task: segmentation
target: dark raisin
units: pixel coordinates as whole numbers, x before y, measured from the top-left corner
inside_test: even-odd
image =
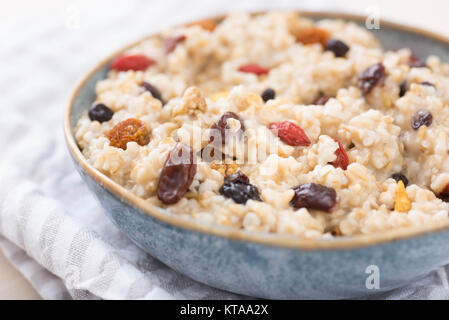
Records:
[[[334,53],[336,57],[344,57],[349,50],[350,48],[342,41],[335,39],[330,39],[326,44],[325,50],[328,51],[330,51]]]
[[[261,96],[264,102],[267,102],[268,100],[275,99],[276,94],[274,90],[271,88],[267,88],[262,92]]]
[[[157,196],[159,200],[165,204],[173,204],[178,202],[182,198],[189,188],[192,182],[198,167],[194,161],[194,154],[193,149],[186,145],[179,142],[169,154],[166,160],[161,173],[160,176],[157,188]]]
[[[435,85],[433,83],[426,81],[422,82],[419,84],[425,86],[430,86],[435,88]]]
[[[313,183],[307,183],[293,188],[295,194],[293,198],[290,203],[295,209],[305,208],[310,209],[323,211],[330,212],[337,203],[337,195],[336,191],[332,188]]]
[[[256,186],[250,184],[249,178],[240,171],[232,175],[226,177],[224,182],[219,191],[224,197],[233,199],[237,203],[242,204],[246,204],[247,201],[251,199],[253,200],[262,201],[260,197],[260,193]]]
[[[445,202],[449,202],[449,183],[438,196],[438,198],[439,198]]]
[[[164,100],[163,102],[162,96],[160,92],[156,87],[151,84],[147,82],[144,82],[140,85],[147,91],[149,91],[154,98],[157,99],[161,101],[162,105],[164,105]]]
[[[432,124],[433,120],[433,116],[432,115],[429,111],[424,109],[420,109],[413,114],[412,119],[412,128],[416,130],[417,130],[422,126],[424,125],[428,127]]]
[[[408,90],[408,85],[406,81],[404,80],[399,86],[399,97],[403,97]]]
[[[423,68],[427,67],[427,64],[419,59],[418,57],[412,54],[409,59],[409,61],[408,65],[412,68]]]
[[[312,103],[315,105],[324,105],[328,102],[331,97],[332,96],[325,95],[321,95]]]
[[[409,183],[409,182],[406,176],[401,173],[396,173],[391,176],[391,178],[392,178],[397,182],[401,181],[403,182],[405,187],[407,187]]]
[[[384,84],[385,79],[386,75],[386,71],[384,66],[381,62],[368,68],[359,75],[359,83],[358,81],[359,86],[362,90],[363,94],[367,94],[371,92],[372,89],[376,86],[380,86]]]
[[[227,124],[227,120],[231,118],[239,120],[241,127],[241,131],[245,130],[244,124],[243,123],[238,115],[232,112],[225,112],[220,118],[218,122],[214,123],[211,127],[212,130],[209,142],[213,142],[215,136],[220,137],[223,145],[225,142],[226,135],[226,131],[229,130],[229,126]]]
[[[114,112],[109,108],[105,105],[101,103],[96,103],[98,104],[93,105],[91,109],[89,110],[88,115],[91,121],[97,121],[101,123],[104,122],[109,121],[113,116]]]

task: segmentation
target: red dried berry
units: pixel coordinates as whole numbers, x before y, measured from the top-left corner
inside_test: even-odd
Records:
[[[358,81],[359,86],[362,90],[365,95],[371,92],[372,89],[376,86],[380,86],[384,84],[385,79],[386,75],[386,71],[384,66],[381,62],[368,68],[359,75],[359,83]]]
[[[337,202],[337,195],[336,191],[332,188],[313,183],[307,183],[293,188],[295,194],[292,200],[291,199],[290,205],[297,209],[304,208],[329,212],[333,209]]]
[[[335,151],[336,156],[337,156],[336,160],[331,163],[335,168],[341,168],[344,170],[346,170],[349,164],[349,159],[345,150],[341,143],[336,139],[333,140],[338,143],[339,148]]]
[[[164,43],[165,51],[167,54],[173,52],[175,49],[178,43],[185,41],[186,37],[185,35],[180,35],[176,36],[170,37],[164,40]]]
[[[189,188],[193,180],[196,173],[197,167],[196,163],[194,161],[194,152],[192,148],[179,142],[169,154],[162,169],[157,188],[157,196],[160,201],[165,204],[173,204],[178,202],[182,198]]]
[[[291,146],[310,146],[311,142],[304,131],[300,127],[293,123],[289,121],[285,121],[277,123],[269,123],[269,129],[273,131],[283,142]]]
[[[409,59],[408,65],[412,68],[423,68],[427,67],[427,64],[419,59],[418,57],[413,54],[412,54]]]
[[[251,73],[258,75],[262,75],[267,74],[269,73],[270,69],[263,67],[260,66],[256,64],[247,64],[242,66],[238,69],[240,72]]]
[[[130,70],[139,71],[143,71],[152,65],[156,63],[156,61],[144,55],[140,54],[134,55],[127,55],[121,56],[115,59],[110,65],[110,69],[118,71],[126,71]]]

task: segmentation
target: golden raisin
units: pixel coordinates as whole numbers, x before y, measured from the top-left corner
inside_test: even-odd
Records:
[[[408,212],[411,208],[411,203],[407,195],[406,191],[405,186],[402,180],[400,180],[397,184],[397,186],[395,198],[395,203],[394,210],[398,212]]]
[[[149,133],[144,122],[140,120],[132,118],[123,121],[114,126],[109,132],[108,137],[110,141],[110,145],[119,148],[126,150],[128,142],[135,142],[142,146],[147,145],[150,140]]]
[[[329,32],[323,29],[314,27],[313,27],[303,30],[297,35],[296,40],[306,45],[310,44],[319,43],[323,46],[323,49],[325,47],[331,36]]]
[[[206,30],[211,32],[214,31],[217,25],[216,21],[212,19],[206,19],[198,21],[188,24],[189,27],[197,25]]]

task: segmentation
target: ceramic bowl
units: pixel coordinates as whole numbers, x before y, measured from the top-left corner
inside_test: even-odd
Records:
[[[135,42],[101,62],[82,79],[71,96],[64,119],[65,137],[72,157],[78,171],[116,226],[138,246],[170,267],[191,278],[214,287],[255,297],[281,299],[314,298],[322,299],[353,298],[376,294],[405,285],[449,262],[449,224],[429,229],[396,230],[373,235],[363,235],[329,241],[305,240],[288,236],[246,232],[226,227],[200,224],[178,217],[148,203],[128,191],[92,167],[83,156],[74,139],[73,129],[81,114],[86,111],[95,99],[95,82],[106,77],[110,61]],[[444,61],[449,61],[449,40],[442,36],[414,28],[381,21],[379,30],[372,30],[386,49],[410,48],[421,58],[431,55],[437,55]],[[341,18],[364,24],[365,18],[353,15],[318,12],[302,12],[311,18]]]

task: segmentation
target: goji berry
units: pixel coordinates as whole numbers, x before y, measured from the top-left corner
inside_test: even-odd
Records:
[[[261,75],[268,74],[270,70],[270,69],[260,66],[256,64],[245,64],[247,65],[243,65],[237,69],[241,72],[248,73],[252,73],[257,75]]]
[[[336,142],[337,142],[339,147],[338,148],[335,152],[336,156],[337,156],[336,160],[331,163],[334,167],[339,168],[337,167],[344,169],[342,170],[346,170],[349,164],[349,159],[345,150],[341,143],[336,139],[333,140]]]
[[[293,123],[289,121],[285,121],[277,123],[269,123],[269,129],[273,131],[283,142],[291,146],[309,146],[311,142],[305,133],[300,127]]]
[[[137,54],[135,55],[125,55],[117,57],[111,64],[109,68],[118,71],[126,71],[130,70],[139,71],[143,71],[157,62],[153,59],[141,54]]]

